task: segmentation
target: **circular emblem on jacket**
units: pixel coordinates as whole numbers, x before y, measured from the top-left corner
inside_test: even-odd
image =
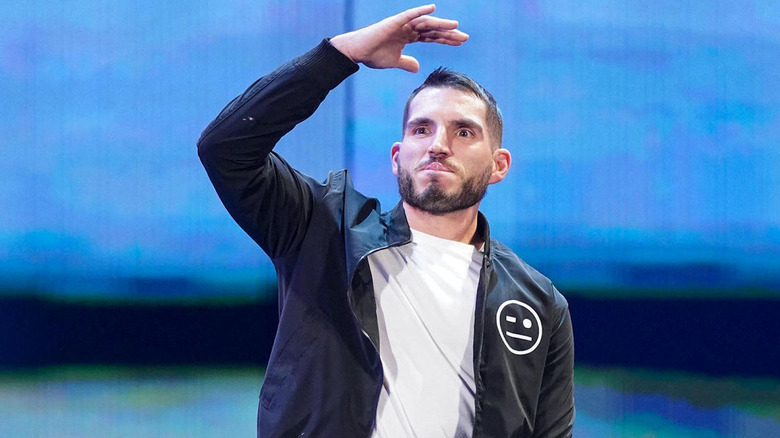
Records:
[[[504,343],[510,352],[516,355],[523,355],[533,352],[538,346],[542,337],[542,328],[541,321],[536,311],[527,304],[517,300],[506,300],[498,309],[496,317],[497,328]]]

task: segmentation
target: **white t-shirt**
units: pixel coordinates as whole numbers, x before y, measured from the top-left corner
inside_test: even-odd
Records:
[[[474,419],[474,404],[473,335],[475,302],[483,255],[472,245],[440,238],[413,230],[411,244],[379,251],[368,256],[376,299],[380,357],[384,371],[384,380],[377,411],[374,438],[429,437],[471,437]]]

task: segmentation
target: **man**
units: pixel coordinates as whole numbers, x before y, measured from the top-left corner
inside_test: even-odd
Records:
[[[477,210],[488,185],[502,181],[510,167],[511,155],[501,147],[502,120],[493,97],[464,75],[439,68],[407,101],[401,141],[391,146],[391,167],[397,176],[402,200],[395,208],[382,214],[378,202],[355,191],[345,171],[332,172],[323,184],[296,171],[271,150],[280,138],[312,114],[328,93],[362,64],[374,68],[401,68],[415,73],[420,68],[416,60],[401,53],[407,43],[428,42],[458,46],[468,39],[454,21],[432,17],[433,5],[411,9],[362,29],[335,37],[264,77],[228,105],[206,129],[199,142],[199,155],[220,197],[235,220],[272,259],[279,277],[279,325],[261,392],[258,416],[258,435],[264,437],[312,436],[317,437],[570,437],[573,423],[573,338],[567,303],[548,280],[491,237],[486,220]]]

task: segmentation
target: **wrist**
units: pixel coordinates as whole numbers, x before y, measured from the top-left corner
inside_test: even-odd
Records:
[[[350,33],[341,34],[329,39],[330,44],[353,62],[357,63],[360,62],[356,60],[352,54],[352,50],[350,48]]]

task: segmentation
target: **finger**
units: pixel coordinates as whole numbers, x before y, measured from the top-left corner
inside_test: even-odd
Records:
[[[416,30],[430,30],[435,29],[444,30],[448,30],[457,28],[459,24],[458,20],[447,19],[429,16],[423,16],[409,22],[410,26]]]
[[[398,67],[404,70],[408,71],[412,73],[417,73],[420,67],[419,63],[414,57],[406,55],[401,55],[399,60]]]
[[[425,5],[414,8],[412,8],[398,14],[397,13],[397,17],[401,18],[404,22],[408,23],[415,19],[428,14],[432,13],[435,9],[435,4],[428,4],[430,5]]]
[[[440,42],[440,40],[446,40],[454,43],[461,44],[469,39],[469,35],[463,32],[456,30],[446,31],[432,30],[430,31],[420,32],[417,37],[417,41],[428,42]]]
[[[453,46],[459,46],[463,44],[465,42],[461,41],[456,41],[448,39],[442,38],[422,38],[417,42],[426,43],[435,43],[448,45]]]

